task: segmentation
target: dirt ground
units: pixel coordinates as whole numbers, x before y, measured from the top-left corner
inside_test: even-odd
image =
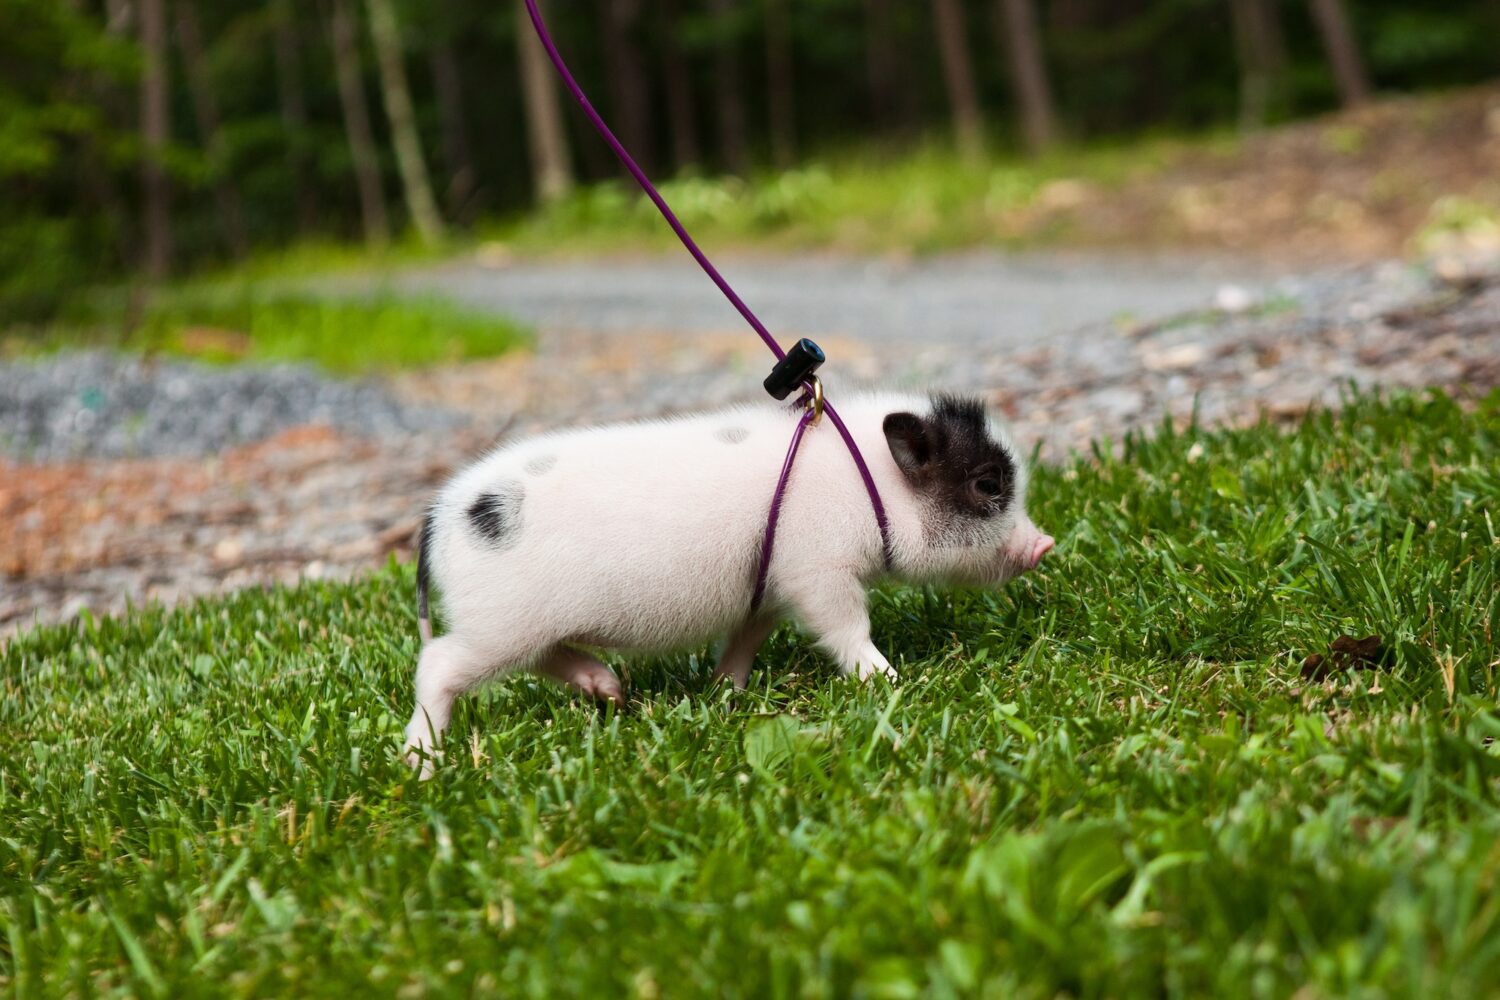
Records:
[[[1190,152],[1163,168],[1143,168],[1118,186],[1105,187],[1067,180],[1052,182],[1032,203],[1001,223],[1006,235],[1027,239],[1057,232],[1063,240],[1118,247],[1196,247],[1285,261],[1371,261],[1435,250],[1423,244],[1423,234],[1495,218],[1500,209],[1500,85],[1447,94],[1393,99],[1256,134],[1220,152]]]
[[[247,447],[204,458],[101,461],[24,465],[0,460],[0,636],[32,620],[69,620],[85,607],[97,614],[118,613],[153,600],[168,603],[248,586],[345,576],[377,566],[391,555],[410,558],[419,507],[457,461],[483,444],[470,434],[384,442],[364,440],[320,426],[304,426]]]

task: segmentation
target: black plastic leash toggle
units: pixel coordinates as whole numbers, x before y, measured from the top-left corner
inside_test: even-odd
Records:
[[[767,392],[778,401],[784,400],[795,390],[804,384],[826,360],[826,355],[818,345],[809,339],[803,338],[798,341],[776,365],[764,381],[763,385]]]

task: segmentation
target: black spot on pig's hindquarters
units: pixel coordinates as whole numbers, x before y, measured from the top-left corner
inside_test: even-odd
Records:
[[[419,619],[425,620],[429,619],[429,598],[431,554],[435,540],[436,524],[436,512],[430,507],[424,515],[420,531],[416,567]]]
[[[483,492],[468,506],[467,515],[476,533],[494,546],[503,547],[513,540],[520,527],[520,507],[524,494],[518,486],[514,488]]]

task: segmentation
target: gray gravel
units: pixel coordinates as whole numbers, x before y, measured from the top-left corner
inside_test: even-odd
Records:
[[[371,381],[337,381],[301,365],[223,367],[86,352],[0,365],[0,456],[40,462],[70,459],[207,455],[308,423],[324,424],[377,440],[459,427],[479,416],[481,432],[508,424],[517,430],[641,416],[760,397],[758,382],[769,362],[756,338],[692,264],[654,258],[643,261],[579,261],[487,267],[471,262],[401,273],[394,282],[401,289],[495,306],[538,323],[540,335],[535,363],[503,380],[481,364],[417,393]],[[1204,389],[1207,363],[1250,336],[1297,342],[1333,327],[1357,325],[1426,291],[1427,277],[1415,268],[1387,265],[1231,282],[1221,263],[1158,259],[1111,261],[1082,257],[973,254],[905,264],[826,258],[733,261],[726,270],[783,341],[796,334],[817,335],[831,351],[830,385],[877,384],[989,391],[1001,396],[1052,445],[1077,446],[1078,434],[1119,433],[1118,413],[1148,420]],[[1279,397],[1336,402],[1339,379],[1379,380],[1382,366],[1309,356],[1278,371]],[[1102,419],[1086,427],[1037,406],[1038,397],[1085,388],[1101,393],[1091,404]],[[1247,383],[1201,401],[1205,417],[1223,419],[1272,387]],[[1161,384],[1142,398],[1142,381]]]
[[[1004,408],[1027,446],[1041,442],[1052,458],[1088,445],[1091,438],[1151,426],[1165,414],[1197,411],[1207,423],[1247,419],[1261,407],[1281,411],[1337,402],[1347,383],[1404,385],[1447,384],[1493,345],[1489,337],[1464,339],[1446,360],[1417,353],[1413,336],[1393,331],[1380,318],[1384,313],[1443,294],[1423,269],[1392,262],[1240,283],[1207,281],[1194,293],[1184,286],[1173,295],[1180,308],[1159,313],[1094,315],[1089,322],[1063,328],[934,324],[905,336],[840,336],[805,327],[830,353],[823,379],[836,400],[853,387],[880,386],[978,392]],[[515,433],[706,408],[765,398],[759,384],[771,362],[760,341],[741,324],[710,331],[667,333],[610,331],[616,319],[576,303],[541,324],[534,362],[522,368],[510,363],[405,377],[400,385],[413,400],[445,400],[478,415],[482,426],[507,426]],[[1071,286],[1052,289],[1059,306],[1090,300],[1097,272],[1084,270]],[[1144,264],[1120,264],[1120,273],[1144,272]],[[786,274],[782,295],[791,296],[797,280]],[[666,313],[670,293],[653,308]],[[1492,307],[1482,306],[1475,315],[1493,316]],[[995,310],[1010,308],[997,298]]]
[[[917,343],[983,340],[992,350],[1006,350],[1095,321],[1122,316],[1151,317],[1206,304],[1226,282],[1260,284],[1277,274],[1251,265],[1203,256],[1104,257],[1080,253],[1058,254],[971,252],[906,260],[805,255],[770,258],[730,256],[716,262],[728,280],[777,337],[848,336],[879,342],[908,341]],[[685,253],[661,257],[483,263],[484,257],[402,272],[388,282],[398,292],[430,294],[509,314],[545,329],[602,333],[727,331],[746,329],[740,317]],[[345,281],[340,286],[357,289],[361,283]]]
[[[99,352],[80,352],[0,365],[0,454],[22,460],[43,462],[85,457],[138,457],[203,455],[265,438],[290,427],[317,422],[379,438],[454,426],[462,419],[441,409],[400,404],[378,382],[333,380],[308,367],[289,365],[224,368],[183,361],[148,360]]]

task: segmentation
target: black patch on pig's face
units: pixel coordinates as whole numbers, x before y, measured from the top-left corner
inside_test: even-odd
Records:
[[[742,427],[724,427],[716,431],[714,435],[717,440],[727,444],[737,444],[745,440],[749,433],[747,429]]]
[[[1016,498],[1017,464],[1009,450],[990,436],[984,406],[975,398],[940,395],[933,398],[931,412],[925,416],[902,412],[887,414],[882,425],[893,457],[908,483],[940,511],[968,520],[987,519],[1004,513]]]
[[[533,457],[527,461],[524,467],[528,474],[539,476],[548,472],[556,465],[558,458],[556,454],[541,454]]]
[[[506,547],[514,539],[520,528],[520,508],[524,493],[519,484],[506,484],[498,490],[482,492],[468,507],[467,515],[471,525],[478,535],[496,547]]]

